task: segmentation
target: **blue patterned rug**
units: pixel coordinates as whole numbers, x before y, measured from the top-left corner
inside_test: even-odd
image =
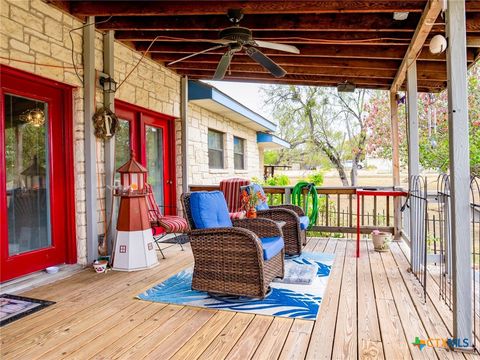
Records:
[[[335,255],[331,254],[319,253],[304,253],[299,257],[287,260],[285,262],[293,262],[298,265],[310,266],[315,265],[317,268],[316,275],[310,285],[298,284],[288,284],[277,282],[271,282],[272,291],[270,295],[262,300],[239,301],[231,298],[220,299],[211,297],[207,293],[191,290],[192,268],[184,270],[139,295],[139,299],[156,302],[186,305],[206,308],[284,317],[315,320],[317,316],[329,278]]]

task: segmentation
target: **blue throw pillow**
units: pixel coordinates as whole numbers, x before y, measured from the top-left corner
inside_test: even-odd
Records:
[[[253,191],[256,192],[260,192],[264,197],[265,195],[264,191],[261,185],[254,183],[247,189],[250,190],[253,186]],[[268,210],[269,208],[268,203],[265,201],[262,202],[256,206],[256,210],[260,211],[261,210]]]
[[[192,218],[196,228],[198,229],[232,227],[232,223],[230,219],[226,201],[222,192],[218,191],[214,191],[212,192],[192,192],[190,196],[190,206]]]

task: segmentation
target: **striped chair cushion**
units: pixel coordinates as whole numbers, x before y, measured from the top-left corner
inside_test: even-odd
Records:
[[[156,222],[163,217],[154,196],[151,185],[149,184],[145,184],[146,190],[147,190],[147,194],[146,201],[147,199],[148,216],[150,223],[154,223]]]
[[[220,189],[223,193],[225,197],[230,214],[231,213],[236,213],[242,211],[241,198],[241,193],[240,188],[250,184],[250,180],[246,179],[236,178],[231,178],[229,179],[225,179],[220,182]]]
[[[182,233],[186,232],[189,228],[187,221],[183,217],[175,216],[163,216],[162,218],[158,219],[158,224],[162,227],[164,228],[167,233]]]

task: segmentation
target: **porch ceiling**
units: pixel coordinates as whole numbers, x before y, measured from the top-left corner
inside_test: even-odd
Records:
[[[265,49],[261,50],[285,69],[288,73],[284,78],[276,79],[246,55],[238,54],[233,57],[231,71],[227,73],[225,80],[271,83],[334,86],[345,81],[353,82],[359,88],[390,89],[420,20],[428,0],[387,1],[383,0],[297,1],[272,0],[267,1],[80,1],[44,0],[80,18],[87,16],[98,16],[100,21],[112,16],[110,20],[97,26],[100,30],[115,30],[115,38],[140,51],[145,51],[153,39],[160,36],[150,49],[151,58],[161,63],[168,63],[195,52],[215,46],[207,40],[218,39],[218,31],[231,25],[225,14],[229,8],[242,8],[245,15],[240,25],[252,29],[254,38],[295,45],[301,50],[299,55]],[[446,88],[446,54],[432,55],[425,46],[418,57],[418,91],[436,91]],[[218,49],[169,66],[179,74],[187,75],[192,79],[211,79],[224,49]],[[467,61],[470,66],[480,57],[480,2],[476,0],[466,0],[467,38]],[[444,19],[439,16],[426,40],[427,45],[432,35],[445,33]],[[393,12],[409,12],[408,18],[402,22],[393,19]]]

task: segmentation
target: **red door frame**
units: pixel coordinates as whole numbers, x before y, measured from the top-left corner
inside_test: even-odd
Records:
[[[175,118],[171,116],[153,111],[148,109],[119,100],[115,100],[115,111],[118,117],[130,121],[130,147],[134,150],[137,155],[137,159],[145,166],[147,166],[146,149],[146,140],[145,135],[146,125],[162,128],[164,137],[164,195],[165,208],[163,210],[165,215],[177,215],[176,202],[176,178],[175,155]]]
[[[5,128],[4,95],[8,94],[40,100],[48,103],[49,129],[49,163],[56,165],[49,168],[50,189],[51,227],[52,245],[47,248],[39,249],[13,256],[8,255],[8,225],[0,226],[0,253],[1,265],[0,282],[43,269],[48,266],[64,263],[77,263],[76,241],[75,206],[73,116],[73,88],[74,87],[0,64],[0,76],[1,80],[0,93],[0,147],[2,151],[0,158],[0,224],[8,224],[8,219],[6,199],[6,187]]]

